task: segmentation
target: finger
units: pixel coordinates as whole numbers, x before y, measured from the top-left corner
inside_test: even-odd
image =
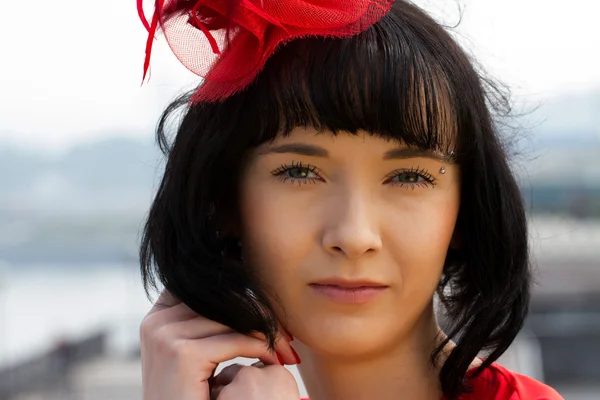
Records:
[[[292,335],[287,330],[279,320],[278,323],[278,333],[276,343],[276,348],[278,355],[279,353],[284,364],[293,365],[299,363],[299,358],[297,354],[290,344],[294,339]]]
[[[181,302],[176,305],[169,308],[165,308],[157,309],[153,311],[152,310],[147,314],[147,318],[151,319],[156,320],[159,325],[163,325],[175,322],[187,320],[200,316],[185,304]]]
[[[203,344],[203,357],[207,360],[216,365],[233,359],[238,357],[251,358],[257,358],[266,363],[271,364],[278,364],[277,356],[269,351],[266,342],[255,338],[238,333],[227,333],[225,334],[208,337],[202,340]]]
[[[161,293],[159,297],[155,302],[153,307],[148,314],[152,314],[155,312],[168,308],[170,308],[182,302],[170,293],[166,288]]]
[[[294,339],[293,335],[279,322],[279,330],[287,335],[289,343],[290,341],[291,343]]]
[[[234,332],[231,328],[201,316],[198,316],[194,318],[165,325],[162,329],[164,332],[172,337],[180,339],[201,339],[213,336],[225,334]]]
[[[276,341],[276,350],[284,364],[291,365],[299,364],[300,360],[297,354],[293,348],[290,343],[293,338],[280,324]]]
[[[215,377],[214,384],[216,386],[224,386],[232,382],[237,374],[244,366],[239,364],[233,364],[226,367]]]
[[[290,337],[291,337],[281,325],[279,325],[278,335],[277,335],[275,343],[275,347],[276,355],[278,355],[278,364],[283,365],[294,365],[299,363],[299,358],[297,354],[290,344]],[[250,336],[252,336],[260,340],[266,341],[266,336],[261,333],[255,332]]]
[[[170,308],[158,310],[159,311],[152,311],[145,316],[142,322],[142,326],[141,327],[142,331],[153,334],[159,331],[167,332],[168,337],[177,338],[178,334],[177,330],[172,328],[171,325],[176,323],[194,319],[200,316],[183,303],[180,303]]]
[[[279,353],[278,348],[278,343],[276,338],[275,347],[275,351],[274,355],[275,357],[274,359],[270,357],[266,359],[264,358],[258,357],[261,362],[268,365],[284,365],[285,362]],[[267,343],[266,339],[266,335],[258,332],[253,332],[249,334],[249,336],[258,340],[262,341],[266,344]]]

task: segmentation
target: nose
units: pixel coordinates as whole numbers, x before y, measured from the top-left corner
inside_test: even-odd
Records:
[[[382,248],[382,240],[380,235],[378,219],[379,211],[373,201],[362,193],[356,193],[336,198],[331,204],[324,220],[326,226],[322,238],[322,245],[329,254],[342,255],[350,259],[356,259],[367,253],[374,253]]]

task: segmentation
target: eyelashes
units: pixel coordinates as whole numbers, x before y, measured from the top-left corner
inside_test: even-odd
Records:
[[[393,186],[406,187],[414,190],[418,187],[434,187],[437,183],[436,179],[427,170],[417,167],[416,168],[400,169],[394,171],[387,175],[384,183],[388,183]],[[397,181],[396,178],[400,178]]]
[[[300,162],[293,162],[290,164],[284,164],[270,173],[282,181],[300,185],[310,183],[315,183],[318,181],[324,181],[324,179],[320,176],[319,171],[315,166],[309,165],[305,165]]]
[[[414,168],[404,168],[395,170],[386,175],[384,183],[389,185],[413,190],[419,187],[434,187],[437,183],[436,178],[425,169],[418,167]],[[290,164],[283,164],[279,167],[270,173],[283,182],[300,185],[325,181],[322,177],[317,167],[309,164],[305,165],[300,162],[293,162]]]

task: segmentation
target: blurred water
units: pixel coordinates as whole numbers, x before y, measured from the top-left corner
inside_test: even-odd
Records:
[[[116,354],[130,353],[138,344],[138,328],[142,318],[152,305],[143,291],[137,264],[85,264],[81,266],[49,265],[36,264],[0,267],[0,367],[18,362],[48,350],[61,338],[75,338],[85,336],[106,329],[110,332],[109,350]],[[557,387],[566,400],[590,400],[600,398],[600,387],[595,385],[585,386],[575,384]],[[139,361],[133,361],[132,368],[126,369],[134,378],[131,390],[139,395]],[[96,381],[99,376],[108,376],[113,367],[103,367],[88,379]],[[303,395],[307,394],[296,368],[289,368],[297,378]],[[231,362],[249,363],[251,360],[237,359]]]
[[[46,350],[62,337],[72,338],[92,333],[104,328],[108,328],[115,331],[111,345],[115,351],[126,350],[128,345],[135,344],[138,324],[149,309],[150,303],[144,293],[136,265],[98,264],[81,267],[53,265],[28,265],[10,266],[0,269],[0,366],[18,361]]]

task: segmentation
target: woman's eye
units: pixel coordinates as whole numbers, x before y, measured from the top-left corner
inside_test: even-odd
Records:
[[[406,173],[401,173],[392,178],[392,179],[402,183],[417,183],[425,180],[422,176],[417,173],[411,172],[404,172]]]
[[[294,168],[289,168],[286,172],[290,178],[299,179],[315,178],[316,174],[307,168],[293,167]]]
[[[300,163],[292,163],[292,165],[283,165],[278,168],[271,173],[282,181],[289,181],[292,183],[302,184],[307,183],[312,183],[318,180],[322,180],[317,170],[317,168],[309,165],[303,165]]]
[[[395,171],[389,175],[386,182],[394,186],[409,188],[413,189],[419,186],[426,187],[434,187],[436,182],[434,177],[425,170],[417,169]]]

